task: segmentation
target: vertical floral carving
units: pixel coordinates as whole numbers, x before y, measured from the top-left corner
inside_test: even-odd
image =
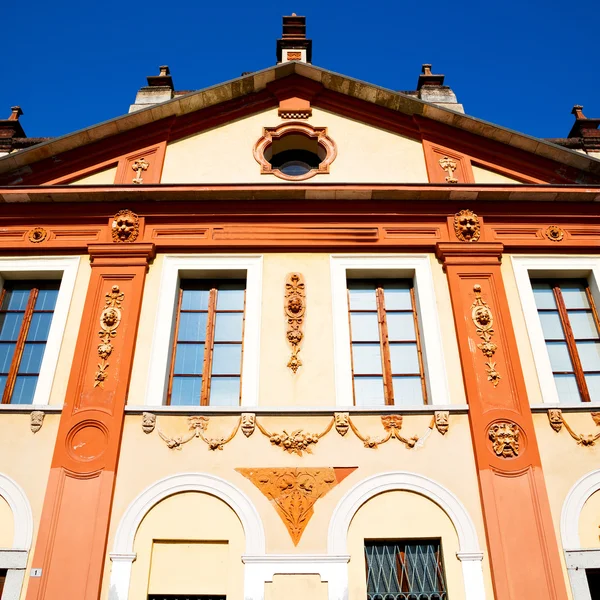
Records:
[[[458,179],[454,177],[454,172],[457,167],[457,163],[446,155],[438,161],[440,167],[448,174],[445,178],[446,182],[453,184],[458,183]]]
[[[466,242],[475,242],[479,240],[481,233],[481,226],[478,215],[474,213],[470,210],[466,209],[455,214],[454,219],[454,228],[456,237],[461,241]]]
[[[476,333],[484,341],[476,346],[489,360],[485,363],[489,381],[496,387],[499,384],[501,377],[496,368],[496,363],[491,360],[497,349],[497,345],[491,341],[494,334],[493,325],[493,315],[488,305],[481,297],[481,286],[477,284],[473,287],[475,295],[475,299],[471,307],[471,311],[472,320],[476,327]]]
[[[300,345],[303,338],[303,329],[305,310],[305,286],[303,278],[300,273],[292,273],[287,275],[285,286],[285,302],[284,306],[287,323],[287,337],[288,341],[292,347],[292,354],[287,365],[295,374],[302,363],[298,357],[300,349]]]
[[[133,178],[132,183],[137,184],[143,184],[143,172],[147,171],[150,165],[144,158],[139,158],[133,162],[131,166],[132,169],[137,175]]]
[[[101,329],[98,334],[101,340],[97,350],[100,361],[98,364],[98,370],[95,375],[94,387],[104,387],[104,382],[108,376],[107,371],[109,364],[107,361],[114,349],[110,341],[116,336],[118,327],[121,321],[122,315],[122,309],[121,305],[124,299],[124,293],[121,292],[119,286],[115,285],[110,292],[106,295],[105,306],[100,315],[100,325]]]

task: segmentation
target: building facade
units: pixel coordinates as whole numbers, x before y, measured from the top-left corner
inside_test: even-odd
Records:
[[[17,106],[0,127],[0,284],[0,600],[272,600],[283,597],[322,600],[395,599],[494,600],[599,598],[600,548],[600,245],[600,124],[575,107],[575,125],[567,138],[539,140],[467,116],[450,87],[425,64],[415,91],[393,92],[315,67],[303,17],[285,17],[275,66],[202,91],[178,93],[166,66],[141,89],[127,115],[57,139],[26,138]]]

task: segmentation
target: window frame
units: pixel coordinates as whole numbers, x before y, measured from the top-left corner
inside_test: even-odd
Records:
[[[403,405],[392,405],[396,410],[407,410],[420,407],[450,405],[450,394],[434,285],[430,256],[426,254],[404,255],[369,255],[342,254],[330,256],[332,288],[336,406],[354,407],[353,378],[347,285],[348,272],[359,272],[362,279],[412,279],[418,320],[424,373],[427,389],[427,404]],[[359,407],[363,409],[390,409],[391,405]]]
[[[600,289],[598,285],[600,281],[600,259],[585,257],[569,257],[514,255],[511,260],[518,293],[525,322],[537,375],[543,403],[558,405],[562,408],[570,406],[597,407],[600,403],[583,401],[575,403],[561,402],[558,393],[554,380],[553,372],[531,283],[531,279],[559,279],[586,280],[593,300],[596,307],[600,306]]]
[[[145,397],[145,406],[167,406],[166,402],[170,376],[180,284],[182,279],[238,279],[246,277],[246,296],[241,383],[241,400],[238,408],[258,405],[259,362],[262,284],[262,255],[165,255],[163,261],[153,338],[152,339]],[[226,407],[189,405],[172,407],[176,409],[194,410],[200,408],[214,410],[225,409],[230,410],[237,407]]]
[[[32,403],[19,405],[7,404],[2,404],[0,408],[17,406],[22,407],[49,405],[51,392],[73,294],[80,261],[80,257],[75,257],[51,257],[45,258],[36,257],[0,258],[0,289],[4,290],[4,281],[13,280],[59,280],[60,284],[57,299],[41,365],[35,392]]]

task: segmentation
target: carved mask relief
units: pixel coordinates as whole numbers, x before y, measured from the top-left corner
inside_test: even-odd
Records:
[[[520,432],[518,427],[515,423],[507,422],[500,422],[492,425],[487,433],[492,443],[492,449],[497,456],[504,458],[513,458],[518,456],[520,448],[519,443]]]
[[[137,238],[139,234],[139,216],[129,210],[122,210],[115,214],[112,224],[112,237],[114,242],[134,242]]]
[[[469,242],[475,242],[479,240],[481,233],[481,228],[479,218],[475,213],[467,209],[456,213],[454,219],[454,228],[456,236],[460,241]]]

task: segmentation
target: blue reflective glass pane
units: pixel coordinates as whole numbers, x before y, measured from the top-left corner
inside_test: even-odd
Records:
[[[240,377],[212,377],[210,384],[210,395],[209,404],[212,406],[237,406],[240,402]]]
[[[377,310],[375,290],[375,286],[373,282],[353,281],[348,281],[349,302],[351,310]]]
[[[242,341],[243,319],[243,313],[219,313],[216,315],[215,334],[215,341]]]
[[[180,317],[178,333],[178,341],[204,341],[206,337],[207,313],[181,313]]]
[[[420,377],[393,377],[394,405],[401,406],[419,405],[424,403],[421,379]]]
[[[416,343],[404,344],[396,344],[392,343],[389,345],[392,374],[419,374],[420,372],[417,349]]]
[[[384,302],[386,310],[412,310],[412,305],[410,289],[411,286],[409,282],[385,282],[384,287]]]
[[[0,400],[1,400],[4,393],[4,390],[6,385],[7,377],[6,375],[2,375],[1,377],[0,375]]]
[[[354,377],[354,384],[355,404],[358,406],[383,406],[385,403],[384,394],[383,379],[380,377]]]
[[[0,314],[0,340],[7,340],[16,341],[18,338],[24,314],[22,313],[11,313],[7,314]]]
[[[387,320],[388,332],[389,341],[401,341],[416,340],[416,335],[414,323],[414,317],[412,312],[408,313],[390,313],[388,312],[386,316]]]
[[[14,353],[15,347],[15,343],[0,343],[0,373],[8,373],[10,368]]]
[[[554,379],[556,386],[559,399],[560,402],[569,403],[576,403],[581,401],[581,399],[576,380],[575,375],[554,375]]]
[[[36,376],[17,376],[12,396],[10,400],[11,404],[32,404],[38,377]]]
[[[7,290],[2,307],[2,309],[11,310],[25,310],[28,302],[31,290],[28,288],[26,289],[17,289]]]
[[[171,405],[181,406],[182,405],[199,405],[202,383],[202,377],[180,377],[174,376],[173,379],[171,397]]]
[[[201,375],[203,370],[204,352],[205,344],[177,344],[176,351],[174,371],[175,374],[190,374]]]
[[[573,334],[576,339],[596,339],[599,337],[595,321],[591,311],[581,312],[575,312],[569,311],[569,319]]]
[[[590,374],[585,376],[585,378],[591,402],[600,402],[600,374]]]
[[[34,310],[49,310],[53,311],[55,307],[58,295],[58,289],[46,289],[44,290],[39,290],[35,305]]]
[[[241,356],[242,348],[241,344],[215,344],[213,350],[213,356],[212,373],[219,375],[230,375],[239,374],[241,371]]]
[[[600,342],[576,342],[577,349],[582,367],[583,371],[600,371]]]
[[[209,290],[193,290],[183,289],[182,295],[181,310],[207,310],[209,301]]]
[[[50,329],[53,313],[33,313],[27,337],[27,341],[47,341],[49,329]]]
[[[42,360],[45,348],[45,344],[39,344],[25,343],[19,366],[18,373],[23,374],[39,373]]]
[[[556,309],[557,307],[554,293],[550,284],[546,283],[533,281],[532,286],[536,304],[538,309]]]
[[[539,316],[544,336],[546,340],[561,340],[565,339],[564,333],[558,312],[553,310],[552,312],[540,312]]]
[[[242,311],[244,308],[244,298],[245,292],[243,284],[231,284],[221,283],[217,292],[217,300],[216,307],[218,311],[229,310],[238,310]]]
[[[547,348],[553,372],[554,371],[563,372],[569,372],[573,371],[571,359],[568,351],[567,344],[563,342],[547,342]]]
[[[576,308],[590,308],[584,285],[574,282],[568,282],[570,283],[561,284],[561,291],[564,302],[567,309]]]
[[[375,344],[353,344],[352,348],[353,352],[353,365],[355,374],[382,374],[382,369],[381,352],[379,343]]]
[[[379,342],[379,330],[377,313],[351,313],[351,327],[352,341],[366,341]]]

